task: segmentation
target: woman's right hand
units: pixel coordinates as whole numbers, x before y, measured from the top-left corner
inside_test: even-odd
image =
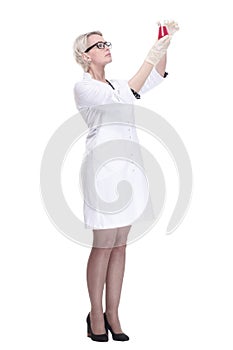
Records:
[[[166,35],[160,39],[156,40],[155,44],[152,47],[148,53],[146,58],[145,61],[152,64],[152,65],[156,66],[157,64],[165,53],[166,53],[168,46],[170,45],[171,35]]]
[[[168,30],[168,34],[172,36],[175,35],[173,34],[179,30],[179,28],[178,23],[173,20],[166,20],[165,19],[164,24],[167,28]]]

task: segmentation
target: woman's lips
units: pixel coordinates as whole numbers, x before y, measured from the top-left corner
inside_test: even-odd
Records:
[[[111,56],[111,53],[106,54],[108,55],[104,55],[107,56]]]

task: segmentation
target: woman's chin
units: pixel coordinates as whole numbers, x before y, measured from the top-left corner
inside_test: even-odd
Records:
[[[106,63],[107,64],[112,62],[112,58],[110,56],[108,60]]]
[[[111,62],[112,60],[112,56],[110,55],[108,55],[106,56],[107,60]]]

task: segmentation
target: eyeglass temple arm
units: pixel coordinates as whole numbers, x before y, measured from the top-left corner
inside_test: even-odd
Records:
[[[104,43],[106,45],[107,42],[108,44],[107,40],[106,42],[102,42],[100,41],[96,43],[91,46],[84,51],[84,53],[86,53],[95,46],[99,43]],[[111,44],[110,45],[111,47]]]

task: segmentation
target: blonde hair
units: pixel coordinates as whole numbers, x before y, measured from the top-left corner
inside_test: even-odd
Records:
[[[102,36],[102,33],[99,31],[92,31],[81,35],[76,38],[73,45],[73,54],[75,59],[77,63],[81,65],[85,72],[87,72],[89,67],[88,62],[84,61],[82,55],[82,54],[87,48],[87,40],[90,35],[95,34]]]

